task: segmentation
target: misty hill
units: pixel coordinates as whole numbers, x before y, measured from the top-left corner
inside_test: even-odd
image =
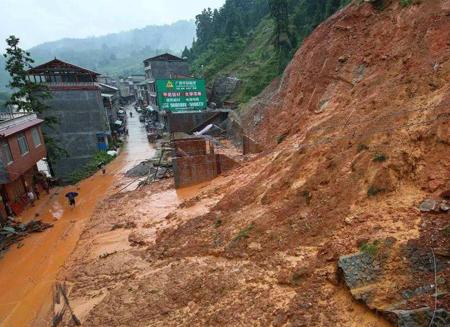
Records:
[[[149,26],[139,29],[110,34],[98,37],[91,37],[80,39],[67,38],[56,41],[44,43],[30,49],[31,54],[37,65],[52,59],[55,57],[103,73],[114,75],[127,75],[133,73],[143,73],[143,60],[164,51],[170,51],[176,54],[181,54],[182,49],[186,46],[190,46],[195,36],[195,22],[183,20],[169,25]],[[9,76],[4,70],[4,60],[3,56],[0,60],[0,90],[5,88]]]

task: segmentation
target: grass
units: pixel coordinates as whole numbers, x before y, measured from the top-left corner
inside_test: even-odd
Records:
[[[373,197],[385,191],[383,190],[385,189],[381,189],[374,186],[370,186],[367,192],[367,194],[369,197]]]
[[[377,153],[374,157],[372,161],[375,162],[384,162],[388,160],[388,156],[384,155],[386,154],[381,153]]]
[[[304,197],[307,204],[309,205],[312,197],[311,193],[308,191],[306,190],[302,192],[302,196]]]
[[[249,237],[250,232],[254,229],[254,224],[252,223],[246,227],[240,230],[238,234],[233,240],[234,241],[238,241],[242,239],[248,239]]]
[[[363,151],[368,150],[369,148],[367,145],[363,144],[359,144],[357,148],[357,152],[359,153]]]
[[[400,0],[400,3],[402,7],[406,7],[411,5],[415,2],[412,0]]]
[[[284,134],[277,136],[277,144],[279,144],[283,142],[286,138],[288,135],[289,134],[285,133]]]
[[[81,168],[75,171],[71,174],[70,179],[71,184],[75,184],[84,179],[92,175],[98,171],[98,166],[100,163],[107,164],[112,161],[115,157],[109,155],[104,151],[100,151],[95,154],[87,164]]]
[[[379,241],[377,240],[373,241],[375,242],[369,243],[365,243],[361,245],[360,250],[361,252],[366,253],[373,257],[378,253],[379,249]]]
[[[441,230],[444,236],[449,237],[450,235],[450,224],[447,225]]]
[[[214,224],[215,229],[216,228],[219,228],[222,224],[223,223],[221,219],[217,219]]]

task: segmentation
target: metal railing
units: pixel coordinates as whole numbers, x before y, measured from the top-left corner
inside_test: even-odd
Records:
[[[0,112],[0,121],[6,121],[21,117],[26,116],[31,114],[33,113],[25,112]]]
[[[79,87],[88,86],[93,86],[97,83],[95,82],[44,82],[41,84],[45,84],[49,86],[50,87],[68,87],[75,86]]]

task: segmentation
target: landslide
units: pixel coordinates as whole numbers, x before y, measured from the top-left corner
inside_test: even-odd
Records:
[[[423,215],[416,209],[423,199],[450,190],[450,15],[450,1],[429,0],[405,7],[393,0],[381,11],[367,3],[353,3],[318,27],[299,50],[279,81],[275,81],[242,112],[244,125],[251,136],[266,146],[266,150],[227,175],[216,179],[202,194],[182,203],[164,218],[157,230],[155,242],[126,253],[139,262],[134,273],[121,282],[106,280],[99,287],[109,290],[85,319],[88,326],[303,326],[390,326],[387,322],[353,301],[349,291],[338,278],[337,263],[339,257],[357,251],[362,244],[388,238],[402,244],[414,240],[419,245],[449,247],[448,234],[441,233],[450,219],[450,214]],[[381,307],[397,297],[388,292],[408,288],[415,275],[411,274],[392,284],[381,285],[376,304]],[[89,278],[89,284],[97,275],[106,276],[114,263],[112,255],[106,265],[94,261],[90,264],[100,271]],[[88,292],[87,281],[74,276],[75,294]],[[425,271],[416,280],[428,285],[434,282],[432,273]],[[159,206],[142,195],[132,206]],[[199,206],[209,202],[206,214],[185,215]],[[450,310],[449,298],[440,297],[439,308]],[[448,271],[444,271],[442,289],[449,288]],[[432,304],[428,296],[413,305]],[[140,218],[151,220],[154,214],[151,209]],[[122,270],[127,270],[127,264],[115,264]],[[117,210],[124,210],[129,200],[125,201]],[[103,217],[105,225],[112,217]]]
[[[259,312],[264,305],[269,312],[256,321],[264,325],[273,318],[272,325],[311,326],[370,326],[352,317],[354,308],[347,306],[340,296],[341,287],[336,279],[336,261],[339,256],[357,251],[361,245],[373,240],[391,237],[400,242],[423,237],[424,220],[417,208],[420,201],[450,188],[450,83],[450,1],[431,0],[404,7],[397,1],[388,2],[382,11],[367,3],[354,3],[319,26],[298,51],[280,81],[276,81],[243,112],[243,123],[250,135],[266,146],[267,150],[252,162],[234,172],[231,180],[215,191],[225,195],[208,214],[191,220],[177,228],[163,231],[148,255],[148,260],[186,260],[193,257],[219,258],[228,264],[250,262],[255,275],[236,267],[242,274],[241,285],[204,282],[208,280],[207,274],[196,280],[198,292],[211,292],[211,302],[218,302],[217,294],[234,293],[234,303],[215,304],[215,319],[221,322],[219,312],[229,315],[232,310],[238,318],[253,317],[244,307],[248,305]],[[273,301],[278,301],[280,286],[290,293],[283,303],[274,307]],[[441,225],[432,230],[442,243]],[[250,303],[246,303],[250,289],[255,293]],[[449,310],[448,297],[440,305]],[[434,283],[429,273],[423,283]],[[408,287],[408,281],[404,281],[395,288]],[[186,286],[184,293],[193,291]],[[212,268],[213,277],[219,273]],[[261,270],[266,272],[266,277],[261,276]]]

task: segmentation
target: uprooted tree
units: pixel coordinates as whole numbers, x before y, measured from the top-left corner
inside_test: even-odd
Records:
[[[3,55],[6,59],[5,69],[9,72],[11,78],[8,87],[14,91],[5,105],[15,107],[19,111],[31,112],[41,114],[49,108],[45,101],[51,98],[51,94],[45,84],[33,82],[28,77],[27,70],[31,68],[31,64],[35,61],[31,58],[30,53],[20,48],[19,43],[20,39],[12,35],[6,40],[7,44],[6,53]],[[59,145],[55,140],[51,138],[43,131],[44,138],[47,149],[47,157],[49,161],[58,159],[67,156],[66,150]],[[57,123],[57,119],[52,116],[46,115],[44,119],[44,123],[47,128],[53,128]]]

